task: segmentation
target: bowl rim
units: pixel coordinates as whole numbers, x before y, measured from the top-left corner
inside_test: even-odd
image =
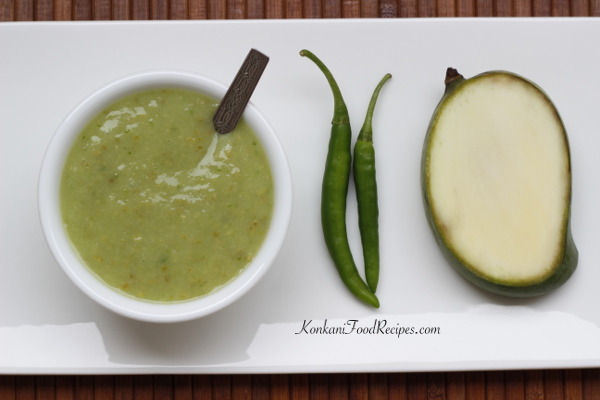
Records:
[[[128,75],[110,82],[93,92],[75,107],[60,124],[47,146],[43,159],[38,182],[38,210],[44,236],[48,246],[60,267],[77,287],[97,303],[118,314],[137,320],[149,322],[179,322],[199,318],[213,313],[229,305],[247,293],[264,275],[274,262],[287,236],[292,212],[292,180],[288,159],[275,132],[265,117],[250,100],[242,116],[261,141],[269,160],[274,184],[274,206],[270,226],[263,243],[251,263],[234,279],[214,292],[199,298],[180,302],[164,303],[141,300],[121,293],[105,284],[81,261],[64,228],[60,208],[59,188],[66,156],[73,142],[88,121],[104,108],[123,96],[146,89],[164,87],[177,87],[197,90],[217,98],[222,98],[227,89],[225,85],[204,75],[182,70],[152,70]]]

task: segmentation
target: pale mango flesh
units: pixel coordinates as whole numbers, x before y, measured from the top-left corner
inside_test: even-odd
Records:
[[[542,294],[559,286],[572,274],[577,264],[577,252],[570,231],[571,173],[570,153],[566,132],[558,112],[546,94],[530,81],[509,72],[493,71],[466,80],[459,75],[447,83],[447,90],[432,118],[425,142],[422,164],[422,178],[424,201],[429,222],[444,253],[461,274],[484,289],[510,296],[532,296]]]

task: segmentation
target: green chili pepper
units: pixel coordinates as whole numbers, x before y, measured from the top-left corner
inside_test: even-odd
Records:
[[[375,105],[381,89],[387,80],[391,79],[391,74],[386,74],[378,84],[371,98],[366,116],[355,145],[353,166],[354,178],[358,206],[359,224],[363,253],[366,280],[370,289],[375,293],[378,284],[380,264],[379,251],[378,198],[376,177],[375,154],[372,136],[372,121]]]
[[[331,257],[344,284],[358,299],[374,307],[379,308],[379,300],[373,293],[362,279],[358,271],[348,242],[346,226],[346,204],[351,166],[351,130],[348,111],[340,90],[330,71],[314,54],[307,50],[301,50],[300,55],[308,58],[314,62],[324,74],[331,88],[334,99],[334,112],[324,175],[322,184],[321,215],[322,226],[325,242]]]

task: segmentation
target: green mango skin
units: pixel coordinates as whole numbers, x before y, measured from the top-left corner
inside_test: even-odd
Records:
[[[570,154],[566,132],[563,125],[566,152],[569,159],[569,188],[567,208],[564,217],[566,221],[562,244],[562,251],[551,274],[546,276],[543,280],[525,285],[517,285],[513,286],[498,282],[483,276],[471,267],[458,256],[444,238],[434,218],[427,188],[427,165],[428,153],[433,128],[446,102],[453,92],[469,81],[452,68],[448,68],[445,83],[445,91],[433,114],[425,137],[421,161],[421,185],[424,208],[428,223],[432,231],[436,241],[442,253],[452,267],[467,280],[476,286],[488,292],[503,296],[518,298],[536,297],[549,293],[562,285],[574,274],[578,264],[578,251],[572,235],[570,222],[571,216],[571,173]],[[473,77],[473,79],[490,74],[507,74],[519,79],[524,80],[543,93],[547,100],[551,103],[549,98],[542,89],[532,82],[516,74],[505,71],[488,71]]]

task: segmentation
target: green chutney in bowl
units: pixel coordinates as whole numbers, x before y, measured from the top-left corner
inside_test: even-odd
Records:
[[[75,141],[66,161],[61,182],[61,210],[68,234],[80,256],[94,273],[108,285],[131,296],[154,301],[182,301],[205,295],[226,284],[240,273],[254,257],[263,242],[270,224],[273,206],[273,185],[269,163],[261,143],[248,124],[243,121],[229,134],[217,134],[212,125],[212,116],[218,105],[218,100],[192,90],[177,88],[162,88],[131,94],[111,105],[90,121]]]
[[[286,158],[270,126],[251,103],[234,130],[227,134],[216,133],[211,120],[226,87],[192,74],[172,71],[139,74],[114,83],[101,90],[76,109],[60,127],[47,152],[40,177],[40,214],[48,243],[59,263],[78,286],[99,303],[120,314],[137,319],[156,322],[174,322],[207,315],[231,303],[254,285],[274,260],[286,234],[291,212],[291,180]]]

